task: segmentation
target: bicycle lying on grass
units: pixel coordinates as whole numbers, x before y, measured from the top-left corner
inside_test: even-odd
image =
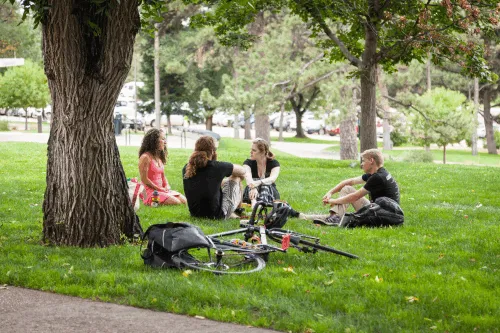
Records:
[[[356,255],[335,249],[329,246],[320,244],[319,238],[288,230],[282,229],[287,220],[291,208],[286,202],[265,203],[259,201],[254,207],[249,221],[241,221],[239,229],[213,234],[206,236],[209,246],[184,249],[172,255],[172,260],[177,267],[185,267],[198,270],[208,271],[218,274],[245,274],[262,270],[265,266],[269,254],[273,252],[286,252],[291,247],[305,253],[314,253],[318,251],[323,251],[340,255],[355,259],[359,258]],[[234,239],[227,240],[222,237],[232,236],[243,233],[244,240]],[[268,238],[281,246],[275,246],[267,243]],[[261,220],[264,225],[257,225]]]

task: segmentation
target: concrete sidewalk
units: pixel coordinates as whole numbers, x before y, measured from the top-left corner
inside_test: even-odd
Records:
[[[40,333],[75,333],[148,332],[175,333],[179,332],[190,333],[254,333],[277,332],[272,330],[249,327],[163,312],[159,312],[126,306],[83,299],[67,296],[16,287],[6,286],[0,288],[0,332],[13,333],[35,332]]]
[[[298,157],[305,158],[340,159],[339,151],[324,151],[331,144],[300,143],[272,141],[271,150],[276,150],[290,154]],[[28,142],[47,143],[49,138],[49,133],[28,133],[20,131],[10,131],[8,132],[0,132],[0,142]],[[169,148],[180,148],[193,149],[198,136],[188,133],[184,138],[179,130],[174,130],[172,135],[168,135],[167,139]],[[140,147],[142,141],[143,135],[133,133],[129,136],[124,134],[115,137],[118,146],[131,146]],[[336,143],[332,140],[332,144]]]

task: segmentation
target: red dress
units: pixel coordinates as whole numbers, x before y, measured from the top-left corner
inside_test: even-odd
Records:
[[[181,195],[179,192],[171,190],[167,180],[164,174],[164,167],[163,163],[159,160],[160,166],[157,166],[150,154],[151,161],[149,165],[148,173],[148,177],[151,182],[158,186],[167,189],[164,191],[158,191],[160,199],[159,201],[161,205],[165,201],[170,197],[177,197]],[[153,193],[155,190],[151,188],[144,184],[144,187],[147,194],[145,198],[143,194],[139,195],[145,205],[151,206]]]

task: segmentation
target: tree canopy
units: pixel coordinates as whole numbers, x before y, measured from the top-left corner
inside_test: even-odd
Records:
[[[307,23],[313,32],[311,36],[318,46],[322,47],[331,61],[346,60],[356,68],[352,73],[360,78],[361,94],[361,150],[376,147],[375,114],[376,69],[379,64],[387,71],[393,71],[398,63],[408,64],[411,60],[426,61],[428,52],[432,54],[432,62],[437,63],[447,60],[459,63],[466,74],[487,79],[496,78],[489,70],[484,61],[481,45],[462,37],[466,35],[483,34],[493,36],[494,28],[498,26],[500,7],[494,0],[456,0],[431,1],[409,0],[396,1],[358,0],[335,1],[319,0],[255,0],[251,1],[231,0],[183,0],[189,3],[204,3],[211,8],[193,19],[194,24],[214,26],[223,43],[247,48],[258,38],[247,30],[248,25],[263,11],[275,12],[287,9]]]

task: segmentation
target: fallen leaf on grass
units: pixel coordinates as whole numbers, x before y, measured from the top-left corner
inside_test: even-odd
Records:
[[[474,258],[470,258],[469,261],[474,262],[477,260]]]
[[[379,283],[383,282],[383,278],[379,278],[377,275],[375,278],[375,280],[378,284]]]
[[[328,281],[327,281],[322,282],[326,285],[330,285],[334,283],[334,280],[330,280]]]
[[[289,272],[295,274],[297,273],[295,272],[294,271],[292,266],[288,266],[287,268],[283,268],[283,269],[285,272]]]
[[[182,275],[185,277],[187,277],[194,272],[190,271],[192,270],[186,270],[182,272]]]
[[[443,259],[445,255],[441,253],[442,254],[439,254],[438,260],[439,260]]]
[[[370,276],[370,274],[368,273],[364,274],[363,273],[363,277],[365,277],[365,278]]]
[[[476,208],[478,208],[482,207],[482,204],[480,203],[479,202],[476,206]]]
[[[418,302],[420,300],[417,297],[413,296],[406,296],[405,299],[410,303]]]

